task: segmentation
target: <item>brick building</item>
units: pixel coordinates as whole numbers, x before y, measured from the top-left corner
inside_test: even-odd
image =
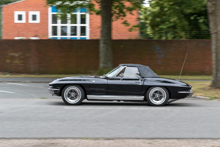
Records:
[[[66,16],[74,18],[74,19],[59,20],[56,15],[58,11],[55,6],[51,7],[46,6],[45,0],[20,0],[20,1],[3,6],[3,20],[2,24],[3,24],[2,30],[3,34],[3,39],[64,39],[99,39],[100,37],[101,17],[96,15],[89,14],[85,9],[79,9],[74,12],[70,15]],[[114,22],[113,21],[112,35],[113,39],[135,39],[139,37],[139,31],[135,31],[129,32],[129,28],[122,24],[121,24],[123,20],[119,20]],[[134,13],[134,15],[127,15],[126,20],[128,20],[131,25],[135,25],[139,23],[137,19],[139,13]]]

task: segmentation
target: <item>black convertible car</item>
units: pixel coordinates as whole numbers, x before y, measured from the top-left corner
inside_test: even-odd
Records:
[[[151,105],[157,106],[161,106],[176,100],[180,99],[185,98],[192,95],[191,86],[178,80],[167,79],[165,78],[161,78],[155,73],[147,66],[142,65],[138,64],[120,64],[120,65],[105,75],[103,76],[88,76],[68,77],[55,80],[49,84],[49,90],[52,95],[62,96],[63,101],[67,104],[71,105],[75,105],[80,104],[85,99],[90,100],[119,101],[147,101]]]

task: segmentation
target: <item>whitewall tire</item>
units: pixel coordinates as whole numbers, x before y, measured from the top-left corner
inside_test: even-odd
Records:
[[[162,87],[152,87],[149,89],[148,90],[146,94],[146,99],[149,104],[153,106],[161,106],[166,105],[168,100],[169,100],[169,94],[166,88]]]
[[[77,105],[81,104],[85,97],[85,93],[83,89],[81,89],[83,88],[77,85],[69,85],[65,87],[64,88],[62,91],[62,98],[65,103],[69,105]]]

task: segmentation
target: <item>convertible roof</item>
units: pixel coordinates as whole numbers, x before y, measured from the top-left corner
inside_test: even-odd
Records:
[[[154,71],[150,69],[150,67],[144,65],[138,64],[121,64],[118,66],[124,66],[133,67],[137,67],[139,69],[141,77],[146,78],[158,78],[159,77]]]

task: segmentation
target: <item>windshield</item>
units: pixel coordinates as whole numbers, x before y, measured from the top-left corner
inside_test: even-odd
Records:
[[[106,74],[107,77],[111,77],[115,75],[116,73],[120,71],[122,67],[120,66],[117,67],[109,72],[109,73]]]

